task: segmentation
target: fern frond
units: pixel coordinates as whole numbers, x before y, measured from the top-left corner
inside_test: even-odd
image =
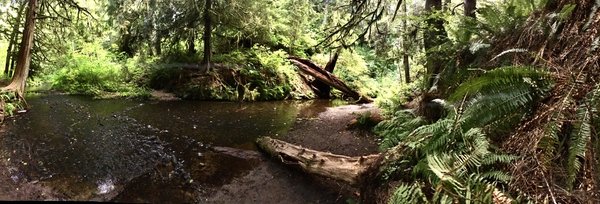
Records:
[[[482,165],[486,165],[501,164],[507,164],[516,160],[518,157],[516,156],[504,154],[490,154],[482,160]]]
[[[455,102],[462,99],[466,95],[479,93],[483,94],[498,93],[503,92],[502,88],[510,87],[516,84],[528,83],[527,79],[532,79],[528,82],[531,84],[539,83],[548,78],[549,74],[546,72],[538,70],[532,67],[511,66],[509,67],[504,67],[495,69],[487,72],[481,76],[464,83],[459,86],[455,92],[451,95],[450,100]]]
[[[388,203],[391,204],[412,203],[429,203],[425,195],[421,190],[421,189],[420,185],[416,184],[416,183],[411,185],[405,184],[401,184],[401,185],[397,187]]]
[[[451,156],[446,155],[427,155],[427,162],[430,169],[437,177],[440,181],[445,182],[451,184],[453,188],[459,189],[463,189],[465,188],[464,184],[460,180],[460,179],[455,176],[456,172],[453,165],[452,166],[453,161]],[[463,169],[458,169],[461,170]]]
[[[578,123],[574,131],[572,132],[569,145],[567,165],[567,181],[571,189],[576,179],[577,174],[581,168],[581,162],[580,160],[585,158],[586,148],[590,141],[592,131],[590,121],[590,113],[588,109],[582,106],[578,111]]]
[[[490,172],[485,172],[481,174],[481,177],[489,180],[496,181],[505,182],[503,183],[508,183],[508,182],[511,178],[510,174],[507,173],[502,171],[488,171]]]
[[[465,110],[464,119],[465,128],[482,127],[499,119],[504,118],[508,115],[525,108],[533,101],[534,94],[527,86],[513,86],[512,90],[506,92],[494,94],[482,95],[471,100],[471,105]]]
[[[540,140],[537,145],[537,149],[541,150],[540,159],[542,163],[548,165],[557,153],[557,148],[559,144],[559,135],[561,130],[564,123],[564,115],[560,109],[552,116],[552,121],[547,124],[544,129],[544,135]]]

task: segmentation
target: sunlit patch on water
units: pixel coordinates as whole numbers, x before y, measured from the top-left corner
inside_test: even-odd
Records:
[[[106,180],[98,182],[98,188],[97,186],[98,191],[97,195],[98,193],[100,195],[109,193],[115,189],[114,183],[112,179],[106,179]]]

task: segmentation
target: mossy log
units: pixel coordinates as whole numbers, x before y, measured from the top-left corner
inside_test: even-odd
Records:
[[[352,185],[357,185],[363,175],[371,166],[377,162],[379,158],[379,154],[353,157],[317,151],[305,148],[275,139],[268,137],[262,137],[257,140],[258,146],[267,153],[272,156],[280,159],[282,163],[301,166],[300,168],[309,173],[318,175],[337,180],[346,182]]]

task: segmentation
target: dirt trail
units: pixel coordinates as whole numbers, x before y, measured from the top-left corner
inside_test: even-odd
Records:
[[[380,111],[372,104],[363,104],[361,105],[349,105],[327,108],[324,112],[316,113],[300,113],[292,129],[286,137],[280,138],[285,141],[312,149],[322,151],[327,151],[335,154],[339,154],[351,156],[356,156],[372,154],[377,152],[377,145],[375,141],[375,136],[370,131],[347,127],[352,119],[356,118],[360,115],[368,112],[377,113]]]

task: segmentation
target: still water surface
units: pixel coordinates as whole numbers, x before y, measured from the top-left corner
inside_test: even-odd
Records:
[[[317,113],[332,105],[329,101],[298,102],[288,101],[250,103],[177,101],[171,102],[116,100],[95,100],[85,97],[57,95],[34,96],[28,100],[32,110],[16,119],[6,122],[6,131],[0,138],[0,156],[10,162],[14,182],[39,182],[54,189],[71,200],[86,200],[136,202],[200,202],[209,200],[227,202],[227,196],[214,198],[214,194],[222,194],[222,187],[234,181],[258,180],[262,178],[247,178],[249,174],[259,177],[265,176],[277,183],[276,189],[262,189],[249,181],[245,187],[247,191],[270,192],[291,196],[305,194],[293,198],[296,203],[339,202],[339,195],[317,186],[302,173],[278,167],[259,153],[253,143],[256,138],[262,136],[282,136],[289,130],[300,112]],[[265,202],[259,195],[229,195],[237,198],[231,200],[244,200],[248,196],[248,202]]]

